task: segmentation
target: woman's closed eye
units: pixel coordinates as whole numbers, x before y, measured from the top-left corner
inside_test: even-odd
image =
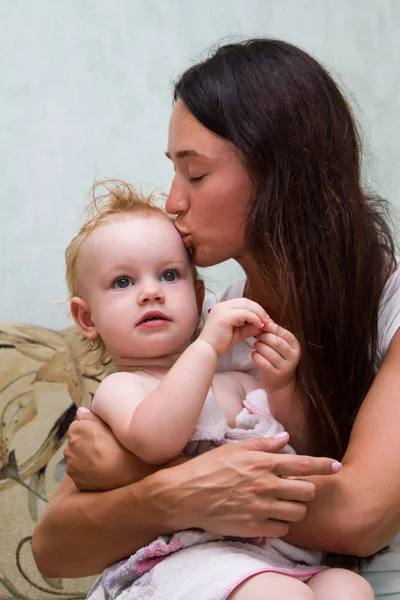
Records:
[[[190,182],[192,182],[193,183],[202,181],[205,177],[205,174],[202,175],[194,177],[192,175],[190,178]]]
[[[134,282],[130,277],[126,276],[118,276],[112,283],[112,288],[115,289],[124,289],[130,287],[135,284],[134,283]]]

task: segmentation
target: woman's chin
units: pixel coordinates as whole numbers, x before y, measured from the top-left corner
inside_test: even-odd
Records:
[[[232,257],[228,257],[219,255],[214,255],[205,251],[202,251],[201,248],[192,248],[191,253],[192,258],[196,266],[202,268],[211,267],[230,259]]]

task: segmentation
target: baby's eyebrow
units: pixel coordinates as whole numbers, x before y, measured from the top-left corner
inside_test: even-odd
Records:
[[[173,259],[173,258],[169,260],[167,258],[164,262],[165,266],[168,267],[180,266],[182,267],[186,266],[187,263],[183,260],[179,259]]]

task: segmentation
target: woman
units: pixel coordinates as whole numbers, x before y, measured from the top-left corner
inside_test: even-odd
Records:
[[[209,266],[234,257],[246,272],[247,280],[228,289],[221,300],[243,294],[262,305],[271,317],[294,333],[302,345],[302,359],[299,366],[296,400],[293,406],[270,406],[276,418],[285,424],[295,449],[308,457],[294,456],[289,471],[284,469],[278,451],[288,440],[265,440],[214,450],[190,461],[150,475],[150,468],[126,453],[90,412],[71,426],[69,449],[69,473],[81,489],[117,488],[107,492],[79,493],[67,475],[36,530],[32,545],[39,568],[50,577],[94,574],[164,533],[192,527],[238,536],[284,536],[293,543],[337,553],[370,556],[389,544],[400,530],[399,482],[400,478],[397,393],[400,383],[400,279],[383,200],[365,193],[360,184],[360,141],[350,109],[331,77],[314,59],[294,46],[276,40],[254,40],[222,47],[209,59],[186,71],[176,85],[167,154],[176,170],[166,209],[177,216],[176,225],[199,266]],[[242,345],[220,369],[249,369],[251,348]],[[400,557],[394,551],[374,560],[370,569],[400,570]],[[342,460],[343,468],[336,477],[327,477],[320,456],[329,456]],[[308,444],[302,446],[295,442],[299,423],[308,428]],[[387,591],[400,593],[399,573],[393,573],[387,580]],[[306,482],[284,477],[310,476]]]

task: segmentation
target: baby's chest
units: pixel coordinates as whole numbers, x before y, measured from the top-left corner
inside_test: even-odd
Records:
[[[226,417],[229,427],[236,427],[236,417],[243,408],[243,395],[240,386],[236,380],[227,374],[221,373],[215,375],[213,382],[216,400]]]

